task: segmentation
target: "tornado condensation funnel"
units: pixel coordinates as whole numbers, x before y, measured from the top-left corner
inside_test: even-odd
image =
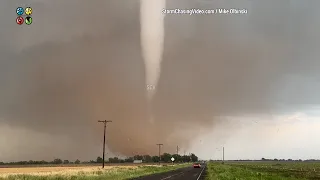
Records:
[[[140,18],[141,34],[140,32],[141,39],[142,55],[145,63],[146,81],[145,80],[149,99],[153,99],[152,98],[156,90],[161,70],[161,64],[163,51],[164,37],[164,15],[162,12],[165,7],[165,0],[140,0]]]

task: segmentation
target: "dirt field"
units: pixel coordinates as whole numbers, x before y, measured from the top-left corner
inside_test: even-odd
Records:
[[[21,166],[16,166],[12,165],[10,166],[0,166],[0,177],[4,177],[10,175],[22,174],[37,175],[53,175],[57,174],[61,175],[66,174],[71,175],[69,174],[88,173],[93,172],[102,171],[102,169],[101,165],[97,164],[91,165],[93,164],[87,165],[79,164],[81,165],[66,165],[60,166],[56,165],[38,166],[31,165]],[[141,165],[146,166],[157,166],[157,164],[140,164],[126,163],[122,163],[120,164],[106,164],[104,169],[106,170],[119,169],[132,169],[136,168]]]
[[[0,178],[2,175],[2,177],[10,175],[22,174],[37,175],[48,175],[61,174],[59,175],[68,174],[76,174],[80,172],[87,173],[91,172],[100,171],[102,170],[101,166],[79,166],[77,167],[16,167],[4,168],[0,168]],[[105,169],[109,170],[117,168],[125,169],[128,168],[135,168],[138,166],[134,165],[130,165],[132,166],[126,165],[128,166],[105,166],[104,170]]]
[[[103,169],[98,166],[59,167],[58,166],[52,167],[20,167],[0,168],[0,180],[21,180],[25,179],[32,180],[59,180],[63,179],[70,180],[99,180],[103,179],[108,180],[121,180],[140,177],[150,175],[156,173],[160,173],[170,171],[184,167],[190,166],[190,163],[183,163],[185,164],[180,164],[161,166],[153,164],[131,164],[114,166],[108,165]]]

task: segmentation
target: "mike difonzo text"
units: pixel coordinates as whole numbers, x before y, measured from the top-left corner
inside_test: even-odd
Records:
[[[235,9],[233,8],[229,9],[219,8],[221,9],[216,9],[216,13],[219,14],[246,14],[248,13],[247,9]]]

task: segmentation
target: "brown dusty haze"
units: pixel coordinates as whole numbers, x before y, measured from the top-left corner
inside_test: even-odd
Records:
[[[102,1],[96,0],[86,1],[82,0],[54,1],[45,0],[31,1],[0,1],[0,14],[6,19],[1,19],[0,36],[1,55],[0,64],[0,125],[8,127],[25,129],[46,135],[29,137],[19,132],[8,135],[0,132],[0,136],[6,136],[7,143],[1,146],[0,154],[15,160],[58,157],[91,159],[100,154],[103,127],[96,120],[114,120],[107,128],[107,146],[115,154],[129,155],[136,154],[156,154],[158,150],[155,143],[164,143],[163,151],[174,152],[176,144],[185,149],[189,147],[192,139],[211,129],[224,116],[239,116],[247,114],[264,114],[281,112],[307,105],[319,103],[319,86],[313,82],[319,80],[319,32],[318,13],[315,8],[320,6],[317,0],[304,2],[287,0],[281,1],[223,1],[167,0],[165,8],[204,8],[208,9],[221,8],[231,8],[248,9],[248,15],[166,15],[164,24],[165,35],[161,70],[152,101],[148,102],[145,68],[140,41],[140,5],[138,0],[112,0]],[[14,9],[27,3],[34,8],[34,23],[28,27],[14,25]],[[17,139],[24,142],[17,148],[12,148],[11,139]],[[285,83],[293,79],[294,89],[285,89]],[[12,151],[4,155],[4,149]],[[150,121],[151,115],[154,121]]]

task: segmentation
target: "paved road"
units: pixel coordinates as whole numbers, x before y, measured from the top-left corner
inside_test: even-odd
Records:
[[[191,165],[190,167],[178,169],[178,170],[168,172],[164,173],[156,174],[138,178],[134,179],[135,180],[203,180],[205,179],[206,167],[204,166],[201,167],[203,168],[193,168]]]

